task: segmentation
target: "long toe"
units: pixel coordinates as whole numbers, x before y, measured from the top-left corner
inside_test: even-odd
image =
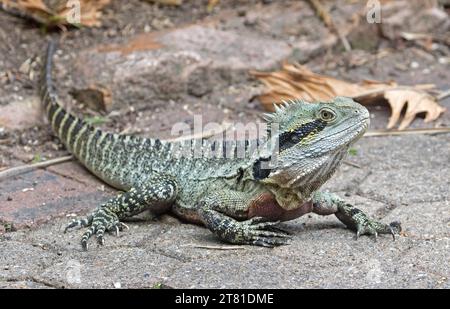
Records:
[[[84,227],[88,225],[84,222],[87,220],[83,219],[77,220],[73,219],[66,227],[64,230],[64,233],[66,233],[69,229],[78,228]]]
[[[121,231],[125,230],[124,229],[128,230],[130,229],[129,226],[122,222],[119,222],[118,224],[120,232]]]
[[[284,234],[270,231],[262,230],[261,231],[257,231],[253,234],[255,235],[265,237],[269,237],[284,238],[288,238],[291,236]]]
[[[98,235],[96,236],[97,240],[97,243],[101,246],[105,245],[104,244],[104,239],[103,235]]]
[[[256,245],[266,247],[273,247],[277,246],[286,245],[288,244],[288,239],[279,238],[267,237],[258,237],[254,239],[253,244]]]
[[[65,233],[70,229],[75,228],[87,227],[91,225],[92,223],[93,218],[92,215],[90,215],[86,218],[82,219],[77,219],[79,220],[74,219],[68,224],[64,230],[64,234]]]
[[[292,236],[292,233],[286,230],[276,226],[271,226],[265,229],[267,230],[279,233],[284,234],[288,236]]]
[[[96,232],[95,232],[98,244],[102,246],[104,245],[104,237],[105,227],[103,226],[99,226],[98,228],[97,226]]]
[[[88,249],[88,241],[86,239],[82,239],[81,242],[81,246],[83,250],[83,251],[87,251]]]
[[[96,230],[96,226],[93,225],[84,233],[81,239],[81,244],[84,251],[87,251],[88,247],[88,241],[95,232]]]
[[[255,225],[261,223],[270,223],[268,219],[263,217],[253,217],[246,221],[247,224],[250,225]]]
[[[64,233],[67,233],[68,230],[73,228],[79,226],[79,220],[72,220],[66,227],[65,226]]]
[[[268,229],[280,223],[280,221],[275,221],[273,222],[263,222],[255,224],[253,224],[250,226],[254,229],[258,229],[261,230]]]

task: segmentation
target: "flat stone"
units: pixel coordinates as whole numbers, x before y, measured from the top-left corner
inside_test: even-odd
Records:
[[[6,280],[6,279],[18,281],[26,280],[36,275],[46,267],[50,266],[53,261],[53,255],[51,252],[43,250],[35,245],[12,240],[10,241],[0,241],[0,281]]]
[[[434,202],[415,203],[410,205],[397,208],[393,210],[386,216],[386,220],[392,219],[401,221],[406,234],[413,239],[427,240],[428,241],[434,239],[450,239],[450,200]]]
[[[85,253],[64,257],[52,266],[48,268],[37,277],[41,280],[48,282],[61,287],[104,288],[112,288],[116,287],[129,288],[151,288],[165,280],[168,274],[174,269],[178,267],[178,261],[169,257],[155,253],[144,248],[133,248],[122,247],[112,250],[107,248],[101,253],[96,250]]]
[[[449,167],[450,157],[448,150],[450,146],[450,138],[447,134],[433,136],[429,135],[417,135],[378,137],[369,137],[361,139],[354,147],[357,152],[357,156],[350,156],[346,159],[358,164],[362,170],[353,170],[345,166],[337,173],[337,177],[331,180],[329,184],[334,184],[341,179],[339,183],[333,187],[348,190],[338,184],[349,184],[352,190],[360,195],[394,205],[422,202],[440,201],[448,200],[449,177],[450,171]]]
[[[19,101],[14,101],[6,105],[0,106],[0,126],[10,130],[22,130],[27,129],[42,123],[43,118],[41,115],[40,102],[38,96],[30,96],[32,97],[27,97]]]
[[[371,170],[364,166],[361,166],[360,168],[344,163],[343,162],[331,179],[324,184],[321,190],[323,191],[326,190],[333,192],[345,191],[349,193],[356,192],[360,184],[371,174]],[[348,157],[345,161],[351,163],[354,161],[352,157]]]
[[[83,230],[62,234],[61,229],[67,219],[56,219],[36,230],[8,233],[8,239],[0,239],[3,252],[14,246],[12,261],[17,253],[28,251],[31,243],[37,255],[20,259],[16,262],[31,266],[29,271],[35,280],[56,287],[95,287],[112,288],[119,283],[121,287],[151,287],[161,284],[177,288],[201,287],[214,288],[381,288],[428,288],[445,287],[448,281],[448,244],[443,237],[427,239],[414,237],[410,226],[429,226],[433,224],[431,215],[442,216],[449,204],[435,205],[438,211],[430,210],[430,215],[425,214],[426,220],[421,219],[420,213],[408,215],[408,207],[398,208],[382,220],[388,222],[393,219],[399,219],[407,225],[408,236],[399,237],[394,243],[389,235],[381,235],[376,242],[373,237],[361,237],[358,241],[354,241],[354,233],[345,228],[334,216],[324,217],[303,217],[282,225],[294,235],[290,245],[272,249],[249,246],[242,246],[237,250],[214,250],[198,246],[221,247],[230,245],[222,243],[205,228],[187,224],[171,223],[166,220],[154,220],[138,223],[129,223],[131,229],[121,233],[119,237],[107,234],[105,247],[98,247],[93,238],[88,253],[81,251],[79,241]],[[360,208],[374,214],[384,205],[358,196],[350,196],[348,200]],[[22,278],[19,274],[11,276],[7,272],[4,278]]]
[[[90,172],[84,167],[81,163],[74,159],[73,161],[55,165],[51,166],[45,169],[52,173],[78,182],[101,191],[104,191],[108,193],[112,193],[117,191],[105,183]]]
[[[450,154],[448,150],[450,146],[450,136],[446,134],[438,135],[412,135],[398,136],[370,137],[362,138],[355,146],[357,154],[353,159],[359,164],[374,171],[381,170],[386,170],[391,171],[403,169],[411,169],[418,168],[432,170],[436,172],[443,167],[443,163],[450,162]]]
[[[167,284],[174,287],[183,288],[203,287],[216,288],[368,288],[379,288],[438,287],[442,279],[438,276],[423,275],[424,271],[403,264],[402,253],[408,246],[409,240],[404,239],[394,242],[388,238],[381,238],[378,242],[364,237],[357,241],[351,239],[339,231],[331,230],[330,232],[324,231],[306,232],[304,236],[300,238],[295,237],[290,245],[273,249],[257,248],[248,248],[244,251],[224,252],[222,256],[211,259],[201,259],[183,264],[168,278]]]
[[[105,237],[106,243],[104,247],[100,247],[95,243],[95,238],[91,240],[88,252],[81,250],[80,240],[83,230],[75,230],[64,234],[62,230],[68,219],[62,218],[56,218],[38,229],[28,230],[21,230],[3,235],[0,239],[0,272],[0,280],[32,280],[43,284],[48,287],[95,288],[113,288],[119,284],[123,288],[151,288],[159,283],[163,283],[168,276],[182,261],[179,257],[157,250],[152,242],[158,242],[159,236],[174,226],[166,226],[157,222],[141,223],[128,223],[130,230],[124,231],[118,237],[108,233]]]
[[[107,199],[112,193],[99,191],[101,184],[95,182],[95,186],[86,182],[83,183],[73,179],[55,174],[44,170],[37,170],[0,182],[0,222],[9,229],[19,229],[25,227],[33,227],[49,221],[56,217],[60,217],[75,213],[85,213],[99,205]]]
[[[448,176],[450,173],[450,168],[443,166],[439,169],[431,169],[417,168],[393,170],[383,170],[375,171],[370,175],[367,178],[361,186],[358,193],[372,198],[386,201],[395,204],[405,204],[423,202],[442,201],[448,199],[448,187],[449,189]],[[408,182],[405,184],[405,179]]]

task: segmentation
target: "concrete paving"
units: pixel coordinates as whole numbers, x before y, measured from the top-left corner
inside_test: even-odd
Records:
[[[272,249],[245,246],[231,250],[208,249],[200,246],[223,246],[207,229],[183,223],[172,217],[167,216],[130,223],[130,229],[117,236],[107,236],[105,247],[99,248],[94,242],[88,252],[82,252],[79,243],[81,231],[63,234],[63,228],[70,218],[55,218],[30,230],[22,229],[2,235],[0,242],[0,287],[102,287],[106,288],[155,287],[162,285],[178,288],[356,288],[450,288],[450,242],[449,158],[450,140],[448,135],[431,136],[415,136],[364,138],[356,145],[357,155],[347,159],[362,167],[343,165],[336,177],[326,185],[326,189],[337,192],[362,209],[385,222],[400,220],[405,231],[395,242],[388,236],[380,237],[377,242],[372,238],[364,237],[355,242],[353,232],[346,229],[336,218],[308,215],[282,225],[295,235],[290,245]],[[16,194],[23,193],[20,200],[24,206],[38,203],[41,190],[47,191],[47,199],[61,201],[47,207],[59,207],[61,213],[84,213],[112,194],[111,190],[101,191],[102,183],[91,176],[74,162],[32,173],[7,184],[1,183],[2,189],[12,188],[13,201],[1,203],[14,203]],[[17,188],[33,184],[24,183],[24,179],[45,180],[45,190],[38,183],[33,191],[22,192]],[[70,179],[59,170],[72,170]],[[65,194],[62,188],[75,193]],[[28,211],[16,210],[27,215]]]

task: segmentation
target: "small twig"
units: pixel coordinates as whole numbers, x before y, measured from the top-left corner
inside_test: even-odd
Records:
[[[53,165],[58,164],[69,161],[73,159],[73,156],[64,156],[66,157],[62,157],[49,160],[46,161],[33,164],[14,167],[0,172],[0,181],[4,180],[4,179],[22,174],[38,168],[44,168]]]
[[[343,45],[346,51],[352,51],[351,46],[346,37],[340,30],[336,28],[336,30],[337,34]]]
[[[363,168],[359,165],[355,163],[348,161],[344,160],[343,163],[356,168],[361,169]]]
[[[406,135],[427,134],[437,134],[450,133],[450,127],[442,127],[444,128],[438,128],[420,129],[416,129],[394,130],[375,130],[369,131],[363,135],[365,136],[363,137],[383,136],[400,135]]]
[[[1,10],[10,15],[16,17],[21,18],[28,21],[35,22],[42,24],[45,24],[45,20],[42,19],[37,16],[35,16],[26,12],[21,11],[16,7],[7,6],[1,2],[0,3],[0,10]]]
[[[450,96],[450,89],[447,90],[442,92],[438,95],[437,95],[436,99],[437,97],[437,100],[441,100],[449,96]]]
[[[348,41],[346,37],[336,26],[333,21],[331,16],[319,0],[309,0],[309,2],[323,22],[329,29],[335,32],[343,45],[346,51],[351,51],[351,46]]]
[[[406,40],[409,41],[426,40],[430,39],[434,41],[448,45],[450,45],[450,40],[448,36],[442,35],[444,36],[424,33],[401,32],[401,37]]]
[[[242,250],[246,248],[242,246],[216,246],[202,245],[189,244],[184,246],[184,247],[199,248],[203,249],[222,250]]]

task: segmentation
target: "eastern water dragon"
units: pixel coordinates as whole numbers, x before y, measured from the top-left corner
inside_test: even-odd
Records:
[[[89,240],[94,234],[99,244],[103,244],[105,231],[119,231],[125,226],[122,221],[146,210],[158,214],[170,212],[187,222],[203,225],[225,242],[236,244],[246,244],[270,247],[287,244],[291,235],[277,226],[279,222],[294,219],[308,213],[324,215],[334,215],[348,227],[360,235],[396,234],[402,230],[399,222],[386,224],[373,220],[360,210],[347,203],[334,194],[320,191],[320,187],[334,174],[351,145],[363,135],[369,124],[369,114],[367,109],[349,98],[338,97],[329,102],[308,103],[298,99],[275,109],[275,113],[267,114],[267,124],[269,129],[266,137],[255,141],[234,142],[230,143],[209,142],[202,139],[174,142],[128,135],[123,135],[104,132],[66,111],[58,101],[51,75],[53,54],[55,50],[55,43],[49,43],[40,85],[40,95],[52,129],[66,147],[88,170],[107,183],[123,192],[98,207],[84,219],[74,220],[67,226],[66,230],[77,227],[87,228],[81,239],[82,248],[87,249]],[[244,156],[229,156],[243,150]],[[259,146],[251,151],[249,145]]]

